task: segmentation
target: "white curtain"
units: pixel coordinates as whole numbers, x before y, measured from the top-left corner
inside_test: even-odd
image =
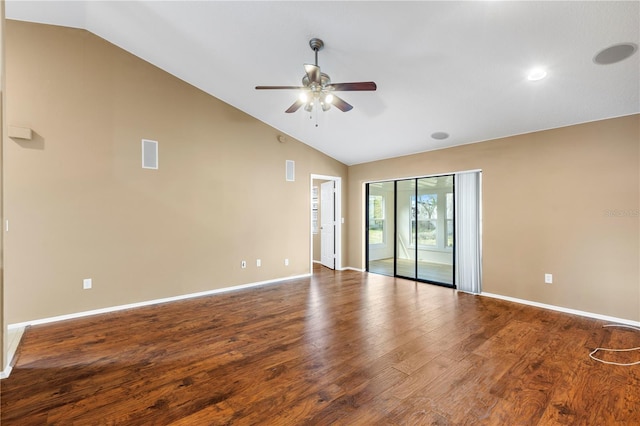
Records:
[[[481,243],[482,239],[481,224],[481,172],[468,172],[455,174],[455,215],[456,219],[455,238],[455,273],[457,290],[477,294],[482,292],[482,260]]]

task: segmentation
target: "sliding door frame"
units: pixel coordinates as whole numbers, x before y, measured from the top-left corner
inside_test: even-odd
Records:
[[[382,182],[393,182],[394,187],[393,194],[394,211],[393,230],[393,276],[396,277],[456,289],[456,228],[455,177],[456,173],[446,173],[433,175],[402,178],[365,182],[365,247],[365,270],[369,272],[369,262],[370,258],[369,251],[369,210],[370,184]],[[418,180],[439,177],[451,176],[453,181],[452,183],[453,205],[453,245],[451,254],[452,258],[451,264],[452,268],[451,284],[420,278],[418,274],[419,270],[418,265],[418,254],[419,246],[417,241],[418,213],[417,207],[415,210],[416,242],[413,249],[414,255],[414,277],[409,277],[398,275],[398,266],[397,268],[398,253],[398,181],[415,181],[414,194],[417,206],[418,194]],[[446,224],[447,219],[445,216],[444,220]],[[445,233],[445,241],[447,237]]]
[[[369,220],[369,213],[370,215],[369,208],[370,184],[366,182],[365,187],[365,234],[365,271],[369,272],[369,227],[370,225]]]

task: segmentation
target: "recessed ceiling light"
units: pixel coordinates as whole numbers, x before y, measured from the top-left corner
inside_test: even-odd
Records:
[[[448,138],[449,136],[449,134],[445,132],[434,132],[436,133],[432,133],[431,136],[434,139],[439,140],[443,140]]]
[[[604,49],[597,54],[593,59],[596,64],[605,65],[616,63],[621,61],[629,57],[635,53],[638,47],[635,43],[622,43],[621,44],[617,44]]]
[[[538,81],[543,79],[547,76],[547,72],[544,68],[536,67],[538,68],[534,68],[528,73],[527,78],[530,81]]]

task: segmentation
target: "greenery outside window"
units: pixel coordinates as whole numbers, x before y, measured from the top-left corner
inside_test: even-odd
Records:
[[[411,219],[410,223],[411,229],[411,245],[415,246],[417,237],[417,243],[419,247],[435,247],[437,244],[437,231],[438,227],[437,218],[438,214],[437,209],[438,194],[419,194],[417,200],[415,195],[411,195]],[[416,224],[416,217],[417,219],[417,227]]]
[[[414,247],[417,241],[418,248],[439,250],[452,249],[454,244],[453,237],[454,221],[453,210],[453,193],[449,192],[445,193],[441,193],[419,194],[417,197],[411,194],[410,204],[411,208],[410,217],[411,241],[409,246]]]

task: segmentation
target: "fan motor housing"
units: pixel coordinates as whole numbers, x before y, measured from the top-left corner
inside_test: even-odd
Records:
[[[325,73],[321,73],[320,76],[320,88],[322,88],[331,83],[330,77]],[[302,84],[306,87],[310,87],[310,82],[308,76],[305,74],[302,79]]]

